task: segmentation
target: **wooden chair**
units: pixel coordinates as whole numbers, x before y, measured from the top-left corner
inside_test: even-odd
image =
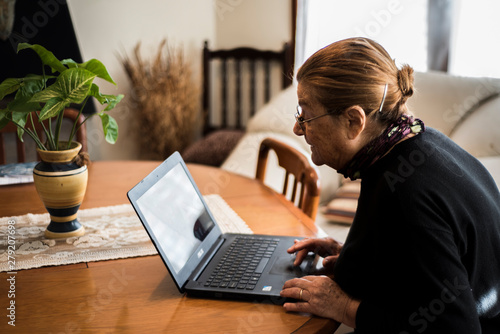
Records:
[[[281,51],[261,50],[247,47],[243,47],[227,50],[211,50],[205,40],[203,51],[203,113],[202,138],[182,151],[182,156],[186,162],[216,166],[220,166],[230,153],[243,135],[248,119],[255,114],[256,110],[271,99],[274,95],[288,86],[292,83],[293,61],[293,50],[285,43]]]
[[[27,156],[26,146],[24,142],[21,142],[17,136],[17,127],[10,122],[8,125],[0,130],[0,165],[7,163],[6,138],[4,138],[4,134],[11,133],[15,138],[17,153],[17,162],[19,163],[26,162]],[[78,130],[76,134],[76,140],[82,144],[82,151],[87,153],[87,138],[85,124],[83,124]],[[71,108],[66,108],[64,111],[64,118],[71,121],[71,125],[78,118],[78,110]],[[40,138],[44,138],[42,126],[37,122],[35,122],[35,130]],[[84,116],[80,115],[78,122],[80,125],[84,120]],[[26,134],[24,140],[31,140]],[[38,154],[37,157],[39,159]]]
[[[314,220],[318,209],[320,192],[319,178],[315,170],[304,155],[294,148],[277,140],[270,138],[266,138],[261,142],[258,158],[256,173],[256,178],[264,183],[269,152],[272,150],[276,153],[279,165],[285,169],[285,176],[282,194],[286,197],[298,207],[306,214]],[[294,176],[293,187],[290,193],[288,188],[290,175]]]
[[[208,41],[205,41],[203,51],[203,91],[204,135],[219,129],[244,129],[246,124],[245,113],[245,100],[249,100],[249,117],[253,116],[258,106],[258,97],[263,95],[263,103],[268,102],[272,96],[272,80],[277,78],[281,81],[279,87],[280,91],[292,84],[293,56],[289,44],[285,43],[281,51],[260,50],[255,48],[243,47],[226,50],[209,50]],[[214,110],[211,103],[212,97],[220,101],[220,108]],[[278,65],[280,70],[280,75],[276,78],[272,74],[272,67]],[[212,77],[212,70],[217,68],[216,63],[220,65],[216,76]],[[234,103],[234,108],[230,108],[230,102]]]

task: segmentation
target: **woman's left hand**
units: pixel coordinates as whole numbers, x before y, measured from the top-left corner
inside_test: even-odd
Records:
[[[287,311],[311,313],[326,318],[330,318],[354,328],[355,328],[355,316],[360,302],[352,298],[348,295],[339,287],[337,283],[327,276],[306,276],[306,277],[291,279],[285,283],[280,294],[283,297],[297,299],[298,301],[294,303],[285,303],[284,307]]]

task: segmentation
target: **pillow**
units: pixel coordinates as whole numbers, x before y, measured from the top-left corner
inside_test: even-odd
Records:
[[[305,155],[310,160],[311,154],[310,149],[302,137],[290,136],[279,133],[268,131],[264,132],[247,132],[239,142],[235,148],[221,166],[221,168],[250,178],[255,178],[257,160],[260,144],[264,138],[271,137],[281,141],[295,148]],[[320,203],[326,203],[332,199],[332,197],[339,186],[339,174],[331,168],[325,165],[321,166],[317,166],[310,161],[311,166],[316,169],[319,176],[321,189],[320,194]],[[282,168],[277,165],[277,159],[272,153],[269,157],[269,164],[266,172],[265,183],[277,192],[281,192],[284,178],[284,172]]]
[[[292,85],[287,88],[276,95],[267,103],[257,111],[257,112],[249,121],[247,125],[247,132],[252,132],[267,131],[284,134],[290,136],[295,136],[293,133],[293,127],[295,123],[294,115],[296,111],[297,101],[296,87]]]
[[[497,185],[497,186],[500,190],[500,155],[495,156],[487,157],[482,157],[478,159],[488,170],[492,176]]]
[[[269,137],[279,140],[295,148],[309,158],[311,154],[296,144],[298,142],[295,138],[272,132],[256,132],[254,133],[246,133],[222,165],[221,168],[250,178],[255,178],[259,150],[262,140]],[[284,176],[284,172],[282,168],[277,165],[277,159],[272,153],[269,157],[269,166],[266,173],[265,183],[275,190],[281,192]],[[276,168],[270,166],[277,166]]]
[[[361,184],[360,180],[352,181],[348,179],[344,179],[341,185],[335,193],[334,197],[326,206],[322,207],[320,211],[326,219],[332,222],[338,223],[351,224],[354,218],[357,207]]]
[[[484,102],[461,122],[453,131],[450,135],[450,138],[475,157],[482,157],[500,155],[500,97],[498,96]]]
[[[231,152],[245,133],[239,130],[219,130],[209,134],[205,137],[192,144],[182,152],[182,157],[186,163],[195,163],[219,167]]]
[[[416,117],[422,118],[426,125],[435,128],[449,136],[452,131],[455,127],[464,117],[468,116],[469,111],[475,106],[496,93],[500,92],[500,80],[492,78],[477,78],[457,76],[452,75],[441,72],[417,72],[415,74],[415,94],[408,101],[409,110],[414,113]]]

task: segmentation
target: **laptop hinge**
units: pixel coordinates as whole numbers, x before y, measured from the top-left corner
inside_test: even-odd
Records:
[[[214,256],[221,247],[225,241],[226,240],[222,235],[217,241],[211,248],[203,259],[193,272],[189,280],[193,280],[194,281],[198,280],[198,279]]]

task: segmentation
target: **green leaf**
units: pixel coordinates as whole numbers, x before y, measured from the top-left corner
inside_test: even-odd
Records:
[[[70,68],[75,68],[79,67],[77,62],[76,62],[72,59],[64,59],[60,62],[65,65],[66,65]]]
[[[51,99],[54,98],[60,98],[62,99],[64,95],[64,91],[60,84],[57,84],[57,80],[56,83],[37,93],[33,95],[31,99],[30,98],[30,102],[36,102],[45,103]]]
[[[4,80],[0,85],[0,100],[2,100],[5,96],[15,92],[15,91],[19,89],[21,85],[22,79],[11,78]]]
[[[31,75],[33,74],[27,75],[23,80],[21,87],[18,93],[21,92],[22,96],[32,96],[40,91],[44,88],[45,84],[48,80],[55,77],[51,76]]]
[[[45,103],[44,107],[41,109],[40,114],[40,120],[43,120],[57,116],[61,111],[63,111],[66,105],[65,101],[61,99],[58,97],[54,97]]]
[[[8,109],[0,109],[0,129],[4,128],[10,121],[10,118],[8,117],[9,113]]]
[[[23,137],[24,132],[24,128],[26,124],[28,115],[30,113],[23,113],[25,114],[17,113],[12,113],[12,120],[19,125],[21,126],[19,127],[17,127],[17,133],[18,137],[21,142],[24,142]]]
[[[63,63],[56,58],[53,53],[49,51],[42,46],[37,44],[32,45],[27,43],[20,43],[18,46],[17,52],[26,49],[31,49],[37,53],[41,60],[44,65],[50,66],[53,72],[64,72],[67,68],[63,64]]]
[[[108,111],[112,109],[122,100],[124,96],[123,94],[120,94],[116,96],[114,95],[104,95],[106,96],[108,100],[108,104],[104,111]]]
[[[111,144],[115,144],[118,138],[118,125],[115,119],[109,115],[104,113],[99,113],[101,120],[106,141]]]
[[[65,71],[57,78],[56,82],[42,91],[34,95],[30,101],[35,102],[47,103],[50,100],[55,98],[59,99],[58,103],[66,106],[72,103],[81,104],[89,94],[92,83],[96,75],[82,68],[73,68]],[[47,119],[49,116],[42,111],[39,117],[43,120]]]
[[[21,96],[26,96],[29,94],[33,95],[35,93],[43,89],[45,83],[48,79],[55,78],[54,76],[45,76],[29,74],[24,78],[10,78],[3,81],[0,85],[0,100],[4,98],[5,96],[13,93],[18,90],[21,92]]]
[[[36,102],[30,102],[31,96],[27,95],[29,96],[16,96],[16,98],[8,104],[8,110],[14,113],[28,113],[34,111],[40,110],[40,104]]]
[[[40,110],[40,104],[36,102],[32,102],[30,101],[34,94],[35,94],[42,90],[47,79],[42,76],[34,75],[29,75],[25,78],[21,79],[20,87],[15,95],[15,99],[8,104],[8,109],[13,112],[19,112],[23,113],[35,111]]]
[[[105,66],[99,60],[95,59],[92,59],[88,61],[79,65],[82,68],[84,68],[93,73],[97,75],[96,76],[116,85],[116,84],[111,77],[108,72]]]
[[[123,99],[124,95],[121,94],[116,96],[115,95],[111,95],[101,94],[99,91],[99,87],[93,83],[89,94],[97,99],[100,104],[102,105],[107,104],[107,107],[102,111],[108,111],[112,109]]]
[[[99,91],[99,87],[95,84],[93,83],[89,92],[89,95],[92,96],[97,99],[99,103],[103,104],[106,103],[106,99],[103,96]]]

